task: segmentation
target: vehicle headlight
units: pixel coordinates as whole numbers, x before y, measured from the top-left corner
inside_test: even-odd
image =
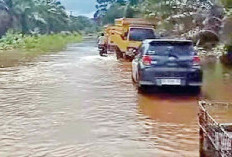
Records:
[[[138,49],[134,48],[131,47],[126,50],[129,52],[134,54],[138,51],[136,50]]]

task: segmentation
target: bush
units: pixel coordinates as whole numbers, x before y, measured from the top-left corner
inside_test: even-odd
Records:
[[[0,40],[0,51],[18,50],[19,52],[34,53],[42,53],[59,51],[63,49],[68,43],[77,42],[81,41],[81,35],[77,33],[64,34],[62,33],[58,34],[42,35],[38,35],[34,36],[30,35],[23,35],[19,33],[13,33],[12,31],[8,31],[5,36],[3,36]]]

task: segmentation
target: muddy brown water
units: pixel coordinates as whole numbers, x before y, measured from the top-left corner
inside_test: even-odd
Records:
[[[0,157],[46,157],[44,156],[52,157],[109,157],[149,157],[153,156],[168,157],[178,157],[182,156],[193,157],[199,156],[199,141],[197,120],[197,114],[198,110],[197,101],[200,97],[217,100],[232,101],[232,74],[230,69],[224,67],[219,64],[213,64],[205,67],[204,86],[200,95],[190,93],[185,89],[161,89],[157,91],[144,94],[138,93],[131,80],[131,63],[117,61],[114,56],[102,57],[99,56],[94,42],[86,40],[82,43],[70,45],[65,51],[55,54],[40,57],[34,61],[20,66],[0,69]]]

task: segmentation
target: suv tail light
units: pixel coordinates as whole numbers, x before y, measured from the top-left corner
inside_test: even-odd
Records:
[[[152,60],[150,56],[143,56],[142,61],[143,64],[147,66],[151,65]]]
[[[194,56],[193,59],[193,65],[200,65],[200,63],[201,61],[199,56]]]

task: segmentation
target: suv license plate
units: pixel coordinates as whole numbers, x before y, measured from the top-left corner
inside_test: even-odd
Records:
[[[181,79],[161,79],[161,84],[164,85],[181,85]]]

